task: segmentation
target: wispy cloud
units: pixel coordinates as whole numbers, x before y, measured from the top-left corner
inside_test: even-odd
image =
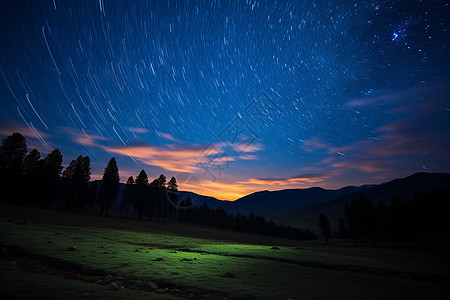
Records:
[[[92,147],[98,147],[99,145],[99,141],[108,141],[109,139],[105,137],[94,134],[92,134],[86,131],[79,131],[72,128],[66,127],[60,127],[61,132],[62,132],[70,136],[72,140],[73,141],[78,144],[85,146]]]
[[[149,130],[145,128],[135,127],[129,127],[130,130],[135,133],[148,133],[149,131]]]
[[[158,132],[159,135],[165,139],[176,143],[183,143],[183,141],[174,137],[171,135],[167,133],[162,132]]]
[[[23,136],[31,138],[37,138],[35,132],[28,127],[27,126],[23,126],[17,123],[13,123],[5,124],[2,123],[0,127],[0,135],[3,136],[8,136],[16,132],[21,133]],[[45,138],[50,137],[45,133],[35,128],[36,132],[43,138]]]
[[[289,177],[260,178],[251,178],[247,181],[237,183],[244,184],[277,186],[296,185],[300,183],[315,183],[323,181],[325,179],[330,177],[330,174],[326,175],[327,174],[303,174]]]
[[[408,106],[411,100],[415,100],[425,95],[428,96],[433,95],[440,92],[444,89],[446,89],[446,83],[435,83],[431,85],[422,84],[409,88],[398,90],[380,90],[375,92],[369,96],[363,98],[359,98],[348,101],[346,104],[347,107],[367,107],[377,105],[404,106],[406,102]],[[405,102],[405,100],[410,100],[410,101]]]
[[[122,155],[131,156],[135,159],[147,165],[160,167],[170,171],[183,172],[191,172],[200,171],[203,164],[213,165],[217,166],[229,162],[239,160],[241,156],[226,153],[225,144],[220,142],[208,145],[197,144],[185,145],[178,145],[170,144],[162,146],[157,146],[149,144],[140,144],[121,146],[105,146],[102,148],[108,152]],[[257,151],[263,147],[255,146],[245,148],[246,153]],[[256,156],[245,155],[243,159],[256,159]]]
[[[312,152],[316,150],[329,148],[329,145],[323,141],[318,137],[313,137],[313,138],[303,141],[303,143],[301,146],[304,150],[308,152]]]
[[[339,147],[331,147],[327,148],[328,153],[333,154],[338,153],[343,155],[334,155],[326,158],[326,163],[335,168],[349,170],[356,170],[386,179],[390,176],[399,176],[401,172],[416,172],[423,169],[430,169],[437,172],[448,170],[450,164],[450,114],[447,110],[450,91],[448,87],[441,85],[435,86],[420,86],[415,88],[379,96],[374,98],[369,102],[362,103],[358,100],[351,102],[351,106],[370,105],[379,105],[383,101],[395,101],[387,104],[398,114],[402,114],[401,118],[396,121],[385,124],[375,129],[378,134],[375,139],[367,139],[358,141]]]
[[[21,134],[27,138],[27,144],[29,149],[37,149],[42,153],[46,153],[50,152],[52,148],[55,148],[53,144],[49,141],[50,135],[42,131],[37,128],[30,122],[26,126],[14,121],[8,119],[4,119],[0,121],[0,136],[4,136],[6,137],[12,134],[17,132]]]

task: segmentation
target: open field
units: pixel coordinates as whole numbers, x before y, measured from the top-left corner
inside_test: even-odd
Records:
[[[446,248],[399,249],[395,248],[365,248],[346,245],[327,246],[321,241],[301,242],[218,230],[183,224],[174,224],[104,218],[1,204],[0,209],[0,236],[2,297],[92,298],[141,298],[164,299],[196,298],[213,299],[330,299],[448,299],[450,295],[449,280],[450,265]],[[150,286],[149,282],[156,284],[158,288]]]

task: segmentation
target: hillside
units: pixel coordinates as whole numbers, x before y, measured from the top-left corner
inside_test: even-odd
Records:
[[[450,173],[417,173],[405,178],[401,178],[377,185],[349,186],[334,190],[330,190],[317,187],[302,189],[290,189],[275,191],[261,191],[250,194],[233,201],[227,201],[219,200],[213,197],[201,195],[192,192],[184,191],[179,191],[179,197],[185,199],[189,197],[195,207],[201,207],[205,202],[209,208],[214,209],[221,207],[228,213],[248,214],[252,212],[279,223],[302,228],[308,228],[317,232],[317,215],[322,211],[329,217],[333,227],[337,221],[337,218],[343,215],[343,210],[345,203],[358,196],[361,191],[375,204],[382,202],[388,203],[394,198],[404,199],[411,197],[418,191],[431,191],[437,188],[450,188]],[[125,184],[120,184],[117,200],[114,204],[112,211],[119,212]]]
[[[446,173],[417,173],[405,178],[396,179],[386,183],[361,189],[356,191],[315,204],[306,207],[300,208],[274,218],[275,221],[284,224],[288,224],[292,226],[307,227],[316,232],[318,231],[317,224],[317,216],[322,212],[326,214],[329,218],[332,226],[336,226],[338,218],[344,214],[344,205],[352,199],[357,197],[361,191],[376,205],[381,202],[388,203],[394,198],[398,198],[402,200],[412,197],[415,193],[420,191],[425,192],[429,192],[435,189],[442,188],[450,188],[450,174]]]
[[[430,247],[423,249],[409,249],[382,247],[363,248],[341,245],[326,245],[321,241],[295,241],[215,229],[186,223],[128,220],[116,218],[108,218],[0,203],[0,244],[3,252],[0,261],[0,278],[3,284],[1,298],[13,299],[196,299],[296,299],[298,294],[303,299],[331,299],[338,295],[344,299],[445,299],[448,294],[448,248]],[[324,287],[324,282],[332,282],[331,286]]]

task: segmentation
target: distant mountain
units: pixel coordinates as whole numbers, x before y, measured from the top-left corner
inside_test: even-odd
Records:
[[[219,200],[213,197],[201,195],[191,192],[183,191],[179,191],[179,195],[180,199],[185,199],[190,198],[192,202],[195,207],[201,207],[205,202],[209,208],[216,209],[219,207],[223,207],[227,212],[232,210],[229,207],[232,202],[228,201]],[[120,182],[118,192],[116,199],[112,204],[111,211],[116,211],[117,213],[120,209],[125,189],[126,184]],[[101,184],[101,180],[97,180],[99,188]]]
[[[233,202],[232,208],[234,213],[238,211],[242,214],[248,214],[251,212],[268,218],[272,218],[281,214],[303,207],[322,202],[331,198],[342,190],[328,190],[316,187],[315,188],[301,189],[289,189],[277,191],[266,191],[256,192],[243,197]],[[353,187],[347,187],[347,192],[353,191]]]
[[[289,189],[277,191],[262,191],[253,193],[245,196],[235,201],[227,201],[219,200],[213,197],[201,195],[192,192],[184,191],[179,191],[179,197],[185,199],[190,198],[195,207],[201,207],[205,202],[209,208],[215,209],[222,207],[226,212],[234,214],[238,212],[247,215],[251,212],[257,215],[263,216],[270,219],[276,216],[287,213],[295,209],[316,204],[340,195],[344,195],[361,189],[361,187],[348,186],[338,190],[328,190],[316,187],[305,189]],[[113,205],[113,209],[119,209],[125,186],[125,184],[120,183],[117,199]]]
[[[245,196],[235,201],[222,201],[212,197],[204,196],[189,192],[180,191],[180,196],[185,197],[192,197],[194,205],[199,207],[205,203],[211,208],[216,209],[221,206],[226,212],[234,214],[238,212],[247,215],[252,212],[257,215],[263,216],[269,219],[293,210],[299,208],[322,202],[340,195],[344,195],[359,190],[361,187],[353,187],[349,186],[338,190],[328,190],[316,187],[305,189],[289,189],[277,191],[260,191]]]
[[[229,201],[219,200],[213,197],[201,195],[192,192],[184,191],[179,191],[178,194],[180,198],[185,199],[190,198],[193,204],[193,206],[197,207],[201,207],[205,202],[210,209],[216,209],[220,207],[224,208],[228,213],[233,202]]]
[[[349,186],[336,190],[328,190],[318,187],[303,189],[289,189],[277,191],[261,191],[250,194],[240,198],[235,201],[222,201],[212,197],[204,196],[189,192],[179,192],[185,197],[190,195],[194,201],[194,205],[199,207],[205,203],[211,208],[216,209],[221,206],[226,212],[234,214],[238,212],[247,215],[251,212],[257,215],[263,216],[270,219],[279,215],[284,214],[298,208],[306,207],[315,204],[340,196],[355,192],[370,186],[365,186],[359,187]]]
[[[274,221],[284,224],[301,227],[305,227],[309,224],[317,225],[317,218],[320,213],[325,213],[329,218],[332,225],[336,227],[337,219],[344,215],[344,205],[353,199],[358,197],[361,191],[376,205],[381,202],[388,203],[394,198],[399,198],[402,200],[412,197],[415,193],[421,191],[426,192],[430,192],[435,189],[440,188],[450,188],[450,173],[417,173],[405,178],[396,179],[389,182],[373,186],[361,187],[359,190],[335,197],[322,202],[305,207],[299,208],[285,214],[275,217]],[[314,230],[318,228],[310,228]]]
[[[187,191],[180,191],[178,196],[184,199],[190,197],[195,207],[199,207],[206,203],[209,208],[216,209],[221,207],[229,213],[234,213],[248,214],[252,211],[255,215],[260,215],[279,223],[316,230],[317,224],[318,215],[322,212],[327,215],[334,227],[338,217],[343,216],[344,205],[353,198],[357,198],[361,191],[376,205],[380,202],[389,203],[394,196],[403,199],[411,197],[418,191],[431,191],[437,188],[450,188],[450,173],[417,173],[408,177],[393,180],[389,182],[377,185],[349,186],[334,190],[329,190],[317,187],[302,189],[290,189],[275,191],[261,191],[250,194],[233,201],[225,201]],[[113,205],[115,210],[119,210],[125,184],[120,184],[117,200]]]

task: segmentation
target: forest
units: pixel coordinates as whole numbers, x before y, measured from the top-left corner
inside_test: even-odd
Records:
[[[102,216],[107,217],[110,213],[110,209],[118,194],[120,181],[119,172],[116,160],[112,157],[105,168],[101,181],[91,181],[90,157],[81,155],[71,161],[65,170],[62,165],[63,159],[62,154],[57,148],[42,158],[40,152],[36,149],[31,150],[29,154],[25,137],[19,133],[13,133],[2,141],[0,149],[0,186],[3,192],[2,201],[34,206],[77,212],[97,212]],[[172,177],[168,182],[166,176],[162,174],[157,178],[150,182],[146,171],[142,170],[134,179],[131,175],[127,180],[124,192],[122,196],[119,217],[174,222],[182,222],[192,223],[232,230],[299,240],[306,240],[317,239],[314,233],[307,230],[277,224],[253,213],[248,215],[235,214],[229,214],[222,208],[210,209],[205,203],[199,207],[193,205],[191,197],[179,197],[176,178]]]
[[[357,199],[352,199],[349,203],[345,204],[344,211],[344,216],[338,218],[337,231],[333,235],[332,232],[330,222],[325,214],[321,213],[319,216],[319,226],[321,229],[323,237],[327,240],[332,237],[344,239],[353,239],[355,245],[370,246],[377,246],[377,238],[386,241],[393,242],[395,246],[410,247],[417,247],[419,241],[418,236],[420,233],[435,232],[449,232],[449,225],[447,219],[447,204],[450,197],[450,189],[436,189],[431,192],[416,192],[413,197],[402,200],[396,197],[391,200],[390,204],[380,202],[377,206],[361,192]]]

